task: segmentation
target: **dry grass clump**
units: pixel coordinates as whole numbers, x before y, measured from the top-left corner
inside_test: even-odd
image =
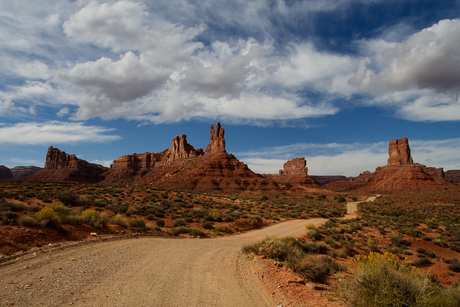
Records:
[[[327,253],[327,247],[323,244],[318,244],[310,242],[306,242],[290,237],[279,239],[274,237],[270,237],[259,242],[249,245],[243,246],[242,251],[247,254],[250,253],[257,255],[262,255],[275,260],[285,262],[288,267],[303,277],[313,282],[322,283],[326,283],[329,276],[339,271],[346,270],[341,266],[330,258],[326,256],[320,258],[316,258],[306,254],[309,253]]]
[[[450,288],[446,289],[434,282],[431,276],[420,271],[407,263],[399,263],[397,256],[390,253],[381,254],[371,253],[367,256],[359,255],[355,257],[351,260],[358,263],[357,272],[352,276],[347,277],[340,284],[338,288],[337,295],[345,300],[348,306],[362,307],[411,306],[429,307],[440,306],[460,306],[460,285],[456,284]]]

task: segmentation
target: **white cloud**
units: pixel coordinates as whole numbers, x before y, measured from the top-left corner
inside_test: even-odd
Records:
[[[44,145],[62,143],[87,142],[104,142],[118,140],[120,137],[116,135],[108,135],[107,133],[114,130],[97,126],[86,126],[82,123],[69,123],[53,121],[49,122],[41,123],[32,122],[26,123],[20,123],[12,125],[6,125],[0,126],[0,143],[27,145],[35,145],[40,144]]]
[[[3,112],[8,111],[14,109],[14,103],[10,100],[12,99],[7,99],[3,101],[0,100],[0,112]]]
[[[68,107],[67,107],[60,109],[58,113],[57,114],[58,117],[62,117],[69,113],[69,111],[70,111]]]
[[[460,120],[460,110],[458,98],[460,94],[460,19],[442,20],[432,26],[412,35],[402,42],[398,43],[389,43],[382,40],[374,40],[361,44],[370,56],[361,60],[354,76],[348,82],[360,90],[376,95],[372,103],[392,105],[402,117],[410,120],[427,121]]]

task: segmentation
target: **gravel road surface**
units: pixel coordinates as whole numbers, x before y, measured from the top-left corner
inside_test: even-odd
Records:
[[[67,305],[82,306],[266,306],[276,306],[264,292],[253,273],[253,266],[241,253],[241,247],[269,236],[299,236],[305,233],[305,225],[312,223],[318,225],[328,220],[319,218],[307,220],[293,220],[262,229],[232,236],[209,239],[180,239],[145,237],[83,245],[48,252],[38,251],[30,257],[14,261],[0,267],[0,306],[63,306]]]

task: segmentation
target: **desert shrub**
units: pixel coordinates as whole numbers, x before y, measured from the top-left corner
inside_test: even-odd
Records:
[[[82,212],[81,212],[80,216],[84,223],[91,225],[97,228],[101,228],[107,224],[109,220],[106,212],[99,213],[95,210],[93,209],[89,209]]]
[[[149,230],[159,232],[161,232],[161,228],[157,226],[155,226],[151,224],[146,224],[146,229]]]
[[[145,230],[146,225],[144,220],[142,219],[133,219],[129,220],[128,224],[130,227],[134,227],[141,231]]]
[[[112,216],[109,220],[109,224],[112,224],[124,227],[127,227],[128,225],[128,220],[121,215],[122,214],[117,213],[116,215]]]
[[[318,195],[317,200],[322,200],[326,199],[326,195],[322,194],[320,195]]]
[[[93,202],[93,205],[96,207],[106,207],[108,205],[108,201],[104,198],[99,198],[97,199]]]
[[[79,196],[73,191],[67,191],[63,192],[59,192],[56,196],[57,199],[65,205],[68,206],[78,206],[79,204]]]
[[[19,224],[23,226],[34,226],[38,225],[37,219],[36,221],[33,217],[27,216],[21,216],[18,220]]]
[[[344,196],[340,195],[337,199],[338,202],[341,203],[346,201],[346,198]]]
[[[298,252],[294,252],[287,256],[287,263],[288,267],[299,274],[303,277],[313,282],[318,283],[326,283],[328,276],[335,273],[335,272],[344,270],[345,268],[341,266],[330,258],[326,256],[322,256],[321,258],[315,258]]]
[[[460,272],[460,263],[457,261],[453,261],[449,263],[448,269],[454,272]]]
[[[218,227],[217,226],[215,230],[217,230],[215,231],[226,233],[230,231],[228,227],[224,226],[219,226]]]
[[[381,254],[373,253],[368,256],[357,255],[352,260],[358,263],[357,273],[352,276],[347,277],[341,282],[337,292],[337,295],[343,298],[350,306],[363,307],[373,306],[377,307],[394,306],[455,306],[453,305],[442,305],[447,301],[456,300],[450,294],[446,295],[440,287],[434,283],[429,275],[423,273],[412,266],[398,263],[398,258],[394,255],[390,253]]]
[[[18,245],[17,243],[17,248],[20,250],[25,250],[23,251],[30,249],[29,245],[25,243],[19,243]]]
[[[310,229],[308,230],[307,230],[306,234],[310,239],[314,240],[318,240],[322,237],[321,236],[318,230]]]
[[[184,226],[186,225],[186,221],[183,219],[176,219],[174,222],[173,227]]]
[[[425,249],[421,247],[417,247],[416,252],[418,253],[425,254],[426,252],[426,250]]]
[[[274,259],[280,261],[284,261],[289,254],[294,253],[295,249],[292,245],[280,240],[275,238],[273,238],[264,240],[264,244],[260,247],[258,251],[258,255],[263,255],[269,258]]]
[[[160,227],[165,227],[165,221],[163,220],[157,220],[156,223],[157,226]]]
[[[203,231],[198,228],[194,227],[190,227],[181,226],[168,230],[168,234],[176,236],[181,234],[183,233],[187,233],[193,236],[200,237],[206,237],[206,235]]]
[[[428,258],[424,257],[422,257],[412,262],[412,265],[416,267],[421,267],[431,265],[432,263]]]
[[[205,221],[202,223],[202,227],[205,229],[213,229],[214,227],[212,222],[210,221]]]
[[[58,227],[61,225],[61,221],[58,215],[57,214],[51,207],[45,206],[38,212],[34,213],[34,218],[44,226],[53,227]]]
[[[398,247],[404,248],[405,247],[410,245],[411,243],[407,240],[404,239],[400,236],[394,236],[390,237],[390,242],[394,245]]]
[[[9,247],[7,246],[3,246],[2,250],[2,254],[6,256],[12,255],[13,253]]]

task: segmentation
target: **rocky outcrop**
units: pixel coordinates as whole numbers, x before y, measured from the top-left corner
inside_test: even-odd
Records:
[[[308,169],[306,166],[306,161],[304,157],[300,157],[302,158],[293,158],[292,160],[288,160],[283,166],[283,170],[279,170],[279,176],[296,176],[300,175],[300,176],[309,174],[308,173]]]
[[[304,157],[299,158],[293,158],[292,160],[288,160],[283,166],[283,170],[279,170],[279,174],[262,174],[265,178],[278,181],[278,182],[287,183],[291,185],[297,185],[313,187],[319,187],[319,183],[310,176],[308,174],[308,169],[306,166],[306,161]]]
[[[389,158],[387,162],[387,165],[395,165],[408,164],[412,164],[413,162],[410,152],[410,150],[408,140],[406,137],[398,139],[389,141]]]
[[[20,179],[25,178],[34,174],[42,169],[41,167],[31,166],[18,166],[11,169],[11,170],[15,179]]]
[[[210,140],[210,144],[206,146],[206,154],[212,154],[217,153],[226,152],[225,147],[225,141],[224,136],[225,132],[221,125],[219,121],[216,125],[216,129],[214,131],[213,125],[210,126],[210,134],[211,132]]]
[[[90,163],[84,160],[78,158],[73,154],[68,154],[52,146],[48,150],[46,157],[45,168],[37,172],[26,178],[27,181],[52,182],[75,182],[94,183],[99,182],[104,179],[102,174],[109,169],[101,165]]]
[[[329,183],[337,182],[338,181],[348,181],[349,179],[348,177],[339,175],[334,176],[334,175],[327,176],[323,176],[311,175],[311,177],[321,185],[325,185]]]
[[[196,149],[186,141],[186,134],[173,138],[171,147],[159,153],[146,153],[123,156],[115,160],[110,169],[105,175],[104,183],[129,183],[152,186],[160,188],[194,189],[201,190],[253,190],[278,189],[277,184],[270,180],[265,179],[260,175],[254,173],[243,163],[239,161],[232,154],[228,154],[225,149],[224,130],[218,122],[215,128],[211,126],[210,144],[206,146],[206,153],[200,148]]]
[[[359,182],[367,182],[372,176],[374,174],[369,171],[365,171],[361,173],[358,176],[354,177],[350,177],[349,179],[350,181]]]
[[[384,192],[390,191],[407,190],[445,189],[453,187],[443,179],[444,175],[442,168],[438,169],[413,162],[410,152],[409,144],[407,138],[396,139],[389,142],[389,154],[388,165],[381,167],[377,167],[375,171],[365,184],[359,188],[360,190]]]
[[[12,173],[11,169],[3,165],[0,165],[0,180],[9,179],[13,179],[14,177]]]
[[[460,170],[450,170],[445,172],[445,180],[450,183],[455,185],[460,186]]]

